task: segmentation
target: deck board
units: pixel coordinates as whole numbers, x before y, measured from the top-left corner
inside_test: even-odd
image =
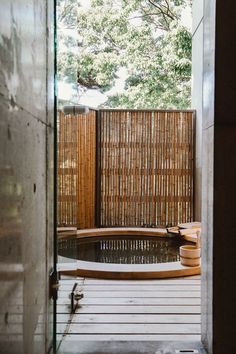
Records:
[[[96,323],[71,323],[69,328],[68,333],[90,334],[133,334],[131,335],[137,334],[141,335],[146,334],[152,335],[159,334],[200,334],[200,324],[190,324],[192,323],[185,324],[181,324],[163,323],[159,324],[149,323]],[[64,333],[64,324],[58,323],[58,333]]]
[[[108,299],[115,298],[134,298],[134,299],[142,297],[143,298],[155,298],[153,299],[160,298],[200,298],[200,291],[167,291],[163,290],[149,291],[141,291],[143,290],[137,291],[138,290],[130,291],[121,291],[117,290],[109,291],[92,291],[82,290],[82,291],[84,295],[85,299],[100,298],[110,298]],[[64,297],[67,298],[66,293],[67,292],[62,292],[60,296],[62,300]]]
[[[158,314],[153,314],[149,316],[145,316],[141,314],[116,314],[118,313],[112,314],[103,313],[101,314],[83,314],[79,313],[74,315],[70,323],[86,323],[84,324],[91,323],[112,323],[110,324],[119,323],[132,323],[137,324],[141,323],[157,324],[166,323],[173,324],[175,323],[182,324],[186,323],[191,324],[195,323],[200,324],[201,317],[200,314]],[[71,318],[69,314],[58,314],[57,319],[57,323],[63,323]]]
[[[150,341],[159,342],[170,342],[174,341],[182,343],[185,342],[194,342],[196,346],[196,342],[200,342],[200,334],[144,334],[142,335],[138,334],[132,335],[134,334],[96,334],[70,334],[65,337],[63,336],[62,338],[64,342],[64,347],[70,347],[70,342],[72,341],[76,342],[77,349],[75,352],[71,351],[68,353],[78,353],[79,342],[105,342],[106,344],[109,342],[125,342],[129,343],[133,341],[136,342],[152,342]],[[64,354],[64,351],[59,353]],[[98,352],[94,351],[96,354]]]
[[[96,297],[94,298],[85,298],[80,301],[81,306],[85,305],[94,305],[92,306],[101,305],[125,305],[129,306],[138,305],[146,306],[161,305],[167,305],[171,306],[178,305],[187,305],[185,306],[194,305],[200,305],[200,298],[181,298],[183,297],[164,298],[166,297],[160,298],[155,297],[151,298],[146,298],[142,297],[136,298],[122,298],[124,297],[116,298],[100,298]],[[66,305],[69,301],[65,298],[59,298],[58,303],[59,304]]]
[[[159,305],[153,306],[145,306],[135,305],[131,306],[121,305],[113,306],[107,305],[101,306],[103,305],[82,305],[79,310],[79,314],[119,314],[146,314],[173,314],[177,313],[182,314],[200,314],[201,309],[199,305],[195,306],[184,306],[179,305],[173,306],[166,305],[166,306],[162,305],[158,306]],[[69,310],[69,306],[63,305],[58,305],[57,310],[58,314],[68,314]]]
[[[58,333],[59,336],[66,333],[63,340],[94,341],[160,341],[164,340],[171,341],[200,341],[201,324],[200,301],[200,287],[201,281],[199,276],[193,276],[175,279],[139,280],[132,281],[128,280],[119,281],[87,278],[63,278],[60,282],[61,286],[60,289],[57,309]],[[74,315],[70,315],[70,302],[69,295],[75,282],[78,282],[78,288],[83,292],[84,297],[80,302],[80,306]]]
[[[145,283],[145,286],[137,284],[132,285],[132,284],[129,285],[125,284],[125,289],[120,287],[120,284],[116,284],[112,285],[103,284],[99,286],[99,284],[91,285],[86,285],[83,285],[83,291],[86,292],[99,292],[103,293],[108,291],[111,292],[115,291],[116,292],[118,291],[124,293],[122,292],[135,291],[149,292],[164,291],[179,291],[183,292],[188,291],[200,291],[200,285],[177,285],[179,284],[173,285],[146,285]],[[60,292],[62,296],[64,291],[67,293],[71,290],[72,286],[71,284],[69,285],[62,285],[60,288]],[[80,289],[80,284],[78,284]]]

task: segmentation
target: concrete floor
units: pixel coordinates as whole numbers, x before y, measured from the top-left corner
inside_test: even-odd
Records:
[[[142,341],[138,342],[130,341],[125,342],[117,341],[102,342],[74,341],[72,339],[61,344],[58,354],[73,354],[77,353],[90,354],[139,354],[179,354],[183,353],[188,354],[194,353],[203,354],[207,354],[203,347],[201,343],[197,342],[156,342]]]

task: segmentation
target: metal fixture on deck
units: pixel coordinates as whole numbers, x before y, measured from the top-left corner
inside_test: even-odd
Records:
[[[178,354],[184,353],[191,354],[191,353],[195,354],[199,354],[199,351],[195,349],[181,349],[183,350],[179,349],[181,350],[175,350],[175,353]]]
[[[84,296],[81,292],[80,290],[76,290],[76,289],[78,285],[78,283],[75,283],[73,286],[71,294],[70,293],[69,297],[71,301],[71,314],[75,312],[75,311],[78,306],[79,299],[80,301]],[[76,304],[75,302],[76,300]]]
[[[56,301],[58,297],[58,290],[60,285],[59,282],[59,273],[56,271],[54,271],[50,274],[49,279],[49,294],[50,298],[51,298]]]

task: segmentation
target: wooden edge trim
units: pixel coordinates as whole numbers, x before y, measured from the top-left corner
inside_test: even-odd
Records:
[[[77,238],[99,237],[108,236],[126,235],[131,236],[142,236],[163,237],[170,238],[179,237],[179,235],[173,234],[168,234],[166,230],[166,229],[144,228],[127,228],[123,227],[125,228],[105,228],[89,229],[77,230],[77,232],[62,232],[58,233],[58,238],[61,239],[70,238],[73,236]]]
[[[76,276],[95,278],[103,279],[120,280],[135,280],[156,279],[173,278],[186,276],[199,275],[201,274],[201,266],[191,267],[186,266],[181,269],[177,269],[172,269],[156,271],[122,271],[110,271],[109,268],[106,270],[90,269],[80,268],[74,269],[60,270],[59,273],[61,275],[67,275],[78,277]],[[108,266],[109,267],[109,263]]]
[[[127,227],[121,228],[123,227],[114,227],[112,228],[104,228],[90,229],[78,230],[77,232],[77,236],[89,236],[87,235],[93,236],[97,236],[124,235],[133,235],[146,236],[144,235],[151,236],[168,236],[167,233],[166,229],[144,228],[140,228],[130,227],[132,228]]]

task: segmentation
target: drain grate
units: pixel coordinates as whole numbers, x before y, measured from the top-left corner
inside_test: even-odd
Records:
[[[193,353],[194,354],[199,354],[199,351],[194,349],[178,349],[180,350],[175,350],[175,353],[178,354],[184,353],[187,354]]]

